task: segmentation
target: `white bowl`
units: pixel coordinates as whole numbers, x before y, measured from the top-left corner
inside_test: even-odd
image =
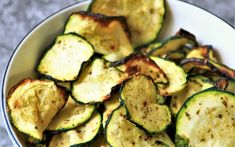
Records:
[[[56,36],[62,33],[65,23],[68,17],[72,12],[86,9],[90,2],[90,0],[85,0],[87,1],[82,1],[66,8],[54,14],[47,18],[33,29],[20,43],[15,50],[10,59],[6,69],[3,81],[2,88],[2,109],[5,125],[9,135],[11,139],[15,146],[25,146],[25,143],[21,136],[10,123],[6,105],[6,98],[9,90],[13,85],[17,83],[22,79],[28,77],[35,77],[35,66],[38,61],[41,54],[46,47],[54,40]],[[213,45],[220,55],[223,63],[235,69],[235,30],[230,26],[226,23],[217,17],[209,13],[202,9],[184,2],[173,0],[167,0],[167,5],[168,11],[166,17],[165,23],[160,35],[160,39],[168,37],[176,32],[179,28],[183,28],[191,32],[196,35],[199,42],[203,44],[209,44]]]

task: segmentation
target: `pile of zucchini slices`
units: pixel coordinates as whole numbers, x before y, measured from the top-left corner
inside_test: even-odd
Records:
[[[234,146],[235,142],[235,71],[220,63],[215,51],[211,45],[200,45],[193,34],[185,30],[181,29],[174,35],[162,41],[155,41],[163,24],[165,13],[165,0],[153,0],[149,1],[143,0],[125,0],[113,1],[93,0],[87,11],[74,12],[69,17],[63,34],[57,36],[53,44],[45,50],[36,67],[38,79],[25,78],[13,87],[10,91],[7,98],[8,109],[12,124],[21,135],[20,136],[27,142],[25,146],[69,147],[70,146],[101,147],[169,147]]]

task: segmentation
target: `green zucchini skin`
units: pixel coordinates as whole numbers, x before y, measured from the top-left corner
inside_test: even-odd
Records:
[[[125,106],[121,105],[113,111],[109,117],[108,121],[106,122],[105,133],[108,142],[110,146],[115,147],[135,146],[135,145],[140,147],[145,146],[149,146],[166,147],[164,146],[174,147],[173,143],[165,132],[158,134],[150,135],[141,129],[140,129],[133,123],[126,118],[127,116]],[[121,136],[119,135],[122,134]]]
[[[91,12],[96,13],[100,13],[109,16],[123,16],[127,18],[127,22],[129,27],[130,27],[131,37],[132,43],[135,48],[139,48],[148,44],[152,42],[157,41],[156,40],[161,29],[163,25],[165,17],[166,9],[164,0],[158,0],[148,1],[140,0],[136,1],[132,0],[127,2],[123,0],[116,2],[97,0],[93,0],[88,9]],[[138,17],[141,15],[143,17]],[[148,21],[145,20],[147,19]]]
[[[232,93],[219,90],[216,88],[210,88],[193,95],[187,99],[183,106],[181,108],[179,112],[176,117],[176,135],[182,138],[176,142],[180,145],[183,141],[186,146],[196,146],[194,145],[203,146],[229,146],[234,145],[235,138],[234,134],[235,128],[232,123],[235,115],[235,95]]]
[[[69,82],[74,80],[78,78],[78,76],[80,73],[84,63],[88,62],[94,53],[93,46],[85,39],[79,35],[74,33],[71,33],[67,34],[61,35],[57,37],[54,43],[42,56],[42,57],[39,62],[36,69],[39,74],[49,79],[53,79],[55,81],[65,82]],[[77,65],[76,68],[71,65]],[[80,45],[83,48],[79,48]],[[82,58],[79,56],[83,56]],[[63,60],[60,59],[62,58]]]
[[[158,92],[153,81],[150,77],[143,75],[138,75],[129,79],[124,82],[121,88],[120,95],[120,97],[126,109],[129,120],[133,122],[139,126],[141,128],[152,134],[155,133],[163,132],[171,122],[171,114],[169,108],[165,105],[160,105],[157,103],[158,99]]]

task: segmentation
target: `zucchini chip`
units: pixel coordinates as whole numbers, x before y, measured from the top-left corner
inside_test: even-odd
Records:
[[[186,84],[186,85],[183,90],[182,90],[177,93],[172,95],[172,98],[170,103],[170,107],[173,114],[174,115],[176,115],[184,103],[186,99],[193,95],[194,94],[198,92],[206,89],[209,88],[213,87],[213,84],[212,84],[208,82],[209,80],[208,78],[201,76],[196,76],[194,77],[190,77]]]
[[[79,104],[72,99],[70,95],[69,98],[66,103],[66,104],[52,120],[46,130],[58,132],[59,131],[64,131],[72,129],[82,124],[88,120],[92,115],[95,109],[95,107],[96,106],[87,104],[85,105]]]
[[[235,142],[235,95],[227,92],[220,91],[216,89],[212,88],[198,93],[194,95],[187,100],[184,105],[180,110],[177,116],[176,125],[176,135],[180,137],[176,141],[176,145],[180,145],[183,142],[185,142],[186,146],[214,146],[218,147],[223,146],[234,146]]]
[[[131,146],[142,147],[164,147],[168,146],[170,147],[174,147],[173,143],[169,137],[165,132],[158,134],[151,135],[146,134],[143,130],[139,129],[136,125],[126,119],[126,111],[124,106],[121,106],[114,110],[111,115],[107,123],[105,133],[106,131],[106,137],[109,144],[113,147],[127,147]]]
[[[187,30],[180,29],[180,30],[176,35],[171,37],[168,39],[167,39],[161,43],[161,46],[154,48],[149,52],[149,55],[154,56],[161,57],[167,53],[173,51],[177,50],[184,46],[190,46],[188,47],[192,48],[197,46],[196,37],[192,34],[186,31]],[[150,45],[151,47],[151,44]]]
[[[19,131],[37,140],[42,140],[43,136],[43,132],[47,127],[51,120],[60,109],[62,108],[66,101],[67,97],[65,90],[56,86],[53,81],[47,81],[28,79],[24,79],[10,90],[7,100],[8,107],[12,123]]]
[[[130,54],[134,51],[130,41],[129,38],[128,28],[124,17],[119,16],[117,17],[110,17],[99,14],[93,14],[88,12],[80,11],[82,12],[73,13],[69,18],[65,28],[65,33],[68,33],[73,32],[81,35],[85,37],[94,47],[95,52],[102,54],[104,54],[104,58],[107,60],[112,61],[116,61]]]
[[[192,69],[196,68],[210,71],[215,72],[230,79],[235,80],[235,70],[234,70],[230,68],[225,65],[215,62],[211,60],[206,59],[192,58],[189,58],[182,60],[181,63],[182,66],[186,72],[190,72]]]
[[[175,61],[173,62],[178,62],[182,60],[186,57],[186,53],[184,51],[180,50],[174,50],[176,51],[167,52],[169,53],[165,54],[164,58],[168,60]]]
[[[197,48],[193,49],[187,54],[186,58],[196,58],[205,59],[209,59],[216,62],[219,61],[215,58],[215,54],[212,47],[213,46],[207,45],[203,46],[201,46]]]
[[[103,128],[105,128],[106,121],[107,121],[109,116],[112,112],[113,110],[117,108],[120,104],[119,99],[119,93],[117,92],[118,93],[114,93],[109,100],[104,102],[105,110],[103,113],[103,121],[102,119]]]
[[[153,79],[155,83],[167,84],[168,82],[168,80],[165,74],[159,67],[155,62],[145,55],[139,53],[135,53],[121,60],[111,64],[111,66],[117,66],[117,68],[124,72],[128,74],[129,77],[134,76],[132,75],[143,74],[149,76]]]
[[[127,0],[129,1],[123,0],[113,1],[109,0],[103,1],[105,0],[93,0],[93,1],[90,6],[90,11],[96,13],[100,13],[109,16],[125,16],[131,33],[131,39],[134,47],[138,47],[148,43],[156,39],[162,27],[164,19],[165,11],[165,4],[164,0],[152,0],[148,1],[144,0]]]
[[[149,77],[142,75],[137,75],[126,81],[124,83],[121,90],[121,97],[122,101],[123,101],[131,120],[145,129],[150,133],[158,133],[164,131],[166,128],[171,122],[171,115],[170,111],[166,105],[159,105],[157,102],[158,93],[154,83],[152,79]]]
[[[53,78],[54,79],[61,81],[72,81],[76,79],[82,67],[82,64],[90,59],[94,52],[92,46],[85,40],[79,36],[78,36],[74,34],[64,34],[66,35],[62,35],[58,36],[56,40],[54,45],[49,49],[40,61],[40,62],[37,68],[37,71],[42,74]]]
[[[64,147],[81,146],[92,141],[97,135],[98,134],[101,127],[102,118],[100,114],[97,112],[95,112],[92,116],[89,121],[73,130],[68,131],[57,134],[54,136],[53,137],[49,144],[49,147]]]
[[[79,77],[78,80],[72,83],[72,95],[77,102],[87,103],[91,103],[102,102],[105,100],[109,99],[111,95],[110,94],[112,90],[112,88],[119,84],[127,78],[125,74],[117,69],[112,67],[109,67],[109,62],[107,62],[103,59],[96,58],[86,67]]]
[[[168,79],[169,83],[170,84],[165,87],[159,87],[159,90],[162,95],[171,95],[183,89],[184,88],[187,81],[187,75],[184,71],[184,69],[177,65],[173,62],[168,60],[157,57],[152,57],[154,56],[150,57],[163,71],[166,75]]]

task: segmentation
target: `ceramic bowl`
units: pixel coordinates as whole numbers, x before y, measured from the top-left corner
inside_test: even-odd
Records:
[[[16,48],[10,59],[6,68],[2,85],[2,104],[1,104],[5,125],[9,135],[11,139],[15,146],[25,146],[25,142],[22,138],[21,134],[17,132],[10,122],[9,115],[7,112],[6,102],[6,98],[10,88],[17,83],[22,79],[28,77],[35,77],[35,66],[38,61],[41,54],[46,47],[54,40],[56,36],[62,33],[65,23],[69,15],[73,12],[81,10],[86,10],[88,6],[91,1],[87,0],[86,1],[82,1],[59,11],[47,18],[39,24],[31,31],[25,37]],[[191,32],[196,35],[199,42],[203,44],[209,44],[213,45],[215,49],[219,52],[222,62],[230,67],[235,68],[235,30],[225,22],[214,15],[202,9],[184,2],[179,1],[175,0],[167,0],[166,4],[168,11],[165,20],[164,26],[160,34],[160,39],[166,38],[170,36],[176,32],[179,28],[183,28]]]

